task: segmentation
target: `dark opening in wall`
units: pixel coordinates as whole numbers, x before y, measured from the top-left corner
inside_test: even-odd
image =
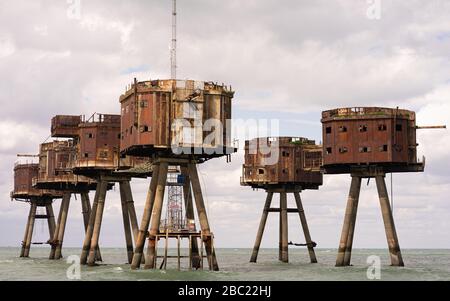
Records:
[[[397,124],[396,127],[396,131],[402,131],[402,127],[403,128],[401,124]]]
[[[264,175],[265,174],[265,170],[263,169],[258,169],[258,174],[260,175]]]
[[[328,154],[332,154],[332,149],[333,148],[329,147],[327,148],[326,149],[326,153]]]
[[[332,132],[332,128],[331,127],[327,127],[326,130],[326,134],[331,134]]]
[[[345,126],[340,126],[339,128],[339,132],[344,133],[348,131],[347,127]]]
[[[348,148],[346,147],[341,147],[340,146],[339,151],[341,154],[346,153],[348,152]]]
[[[378,126],[378,130],[381,131],[387,131],[387,125],[385,124],[381,124]]]
[[[369,153],[371,152],[371,148],[369,147],[360,147],[359,150],[360,153]]]
[[[368,126],[366,125],[360,125],[359,130],[361,132],[367,132],[368,130]]]
[[[384,145],[380,147],[380,152],[388,152],[388,145]]]

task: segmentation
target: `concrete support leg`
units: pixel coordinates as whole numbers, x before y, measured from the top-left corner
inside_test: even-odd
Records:
[[[336,265],[337,267],[341,267],[350,265],[351,251],[352,246],[353,242],[353,236],[355,225],[356,218],[356,214],[359,198],[361,187],[362,177],[352,177],[352,182],[348,199],[346,210],[344,223],[342,231],[338,254]]]
[[[23,238],[21,250],[20,257],[25,257],[25,248],[28,235],[31,220],[32,212],[32,207],[30,203],[30,207],[29,214],[27,219],[27,223],[25,229],[24,238]]]
[[[183,190],[184,202],[186,210],[186,219],[189,221],[193,221],[195,220],[193,200],[192,193],[191,180],[190,180],[188,168],[185,166],[181,166],[181,172],[185,179],[184,185],[183,186]],[[192,268],[199,269],[201,265],[197,239],[193,239],[191,244],[191,248]],[[194,227],[193,231],[196,231],[195,226]]]
[[[156,191],[154,204],[153,205],[153,209],[151,217],[151,223],[149,235],[148,251],[148,255],[146,260],[145,269],[152,269],[156,268],[156,236],[159,232],[162,210],[165,190],[167,177],[168,167],[168,163],[162,162],[164,163],[160,163],[159,172]]]
[[[362,179],[360,178],[356,182],[357,187],[355,188],[358,193],[354,195],[353,205],[351,217],[350,222],[349,231],[346,246],[344,260],[344,266],[350,266],[351,264],[352,251],[354,238],[355,229],[357,217],[357,214],[359,202],[361,186]]]
[[[382,213],[386,234],[391,260],[391,265],[396,266],[403,267],[404,265],[398,239],[393,216],[390,204],[384,176],[377,176],[376,179],[377,186],[379,197]]]
[[[130,221],[129,212],[125,187],[125,182],[121,182],[120,184],[119,182],[120,187],[121,205],[122,209],[122,213],[124,228],[126,246],[127,250],[128,262],[130,264],[132,263],[133,255],[133,243],[131,229]]]
[[[308,226],[306,217],[302,203],[300,194],[299,192],[295,192],[294,194],[296,203],[299,213],[299,215],[303,230],[305,239],[307,245],[311,263],[317,263],[317,259],[315,253],[313,243]]]
[[[24,249],[23,256],[20,257],[29,257],[30,249],[32,241],[33,231],[34,230],[35,218],[37,207],[37,203],[35,202],[31,202],[30,213],[29,212],[28,224],[28,228],[24,245]]]
[[[61,207],[62,212],[61,216],[60,225],[58,231],[58,237],[56,242],[55,259],[57,260],[62,258],[62,247],[64,238],[65,230],[68,214],[71,195],[70,193],[65,193],[62,200]]]
[[[87,264],[87,261],[90,249],[91,242],[93,234],[94,226],[97,212],[98,204],[100,198],[102,193],[107,189],[107,183],[106,183],[102,181],[101,182],[97,184],[96,193],[94,199],[94,200],[91,211],[89,215],[89,221],[88,226],[86,230],[85,237],[83,244],[82,251],[80,259],[80,263],[84,265]]]
[[[252,263],[256,263],[257,261],[259,251],[263,236],[268,216],[273,197],[273,192],[268,192],[260,223],[256,238],[255,244],[253,250],[253,251],[250,262]]]
[[[137,241],[139,233],[139,227],[137,219],[136,211],[132,194],[130,182],[126,181],[127,182],[123,182],[124,195],[126,199],[126,204],[128,209],[128,213],[130,221],[133,236],[134,244]],[[145,256],[142,256],[141,263],[145,264]]]
[[[62,211],[63,207],[61,202],[58,217],[55,228],[53,237],[52,237],[50,242],[51,246],[51,249],[49,257],[50,260],[54,260],[55,258],[56,249],[57,247],[58,235],[61,223],[61,221],[63,210]]]
[[[82,211],[83,218],[85,230],[85,234],[86,233],[89,225],[89,220],[91,213],[91,206],[90,202],[89,195],[88,193],[81,193],[81,197]],[[96,261],[102,261],[101,253],[100,251],[100,247],[98,247],[96,254]]]
[[[102,221],[104,209],[108,183],[104,180],[100,180],[100,186],[101,190],[99,194],[97,206],[95,214],[95,219],[93,228],[92,233],[92,238],[90,243],[89,254],[87,261],[88,266],[95,266],[96,252],[98,247]],[[94,215],[93,212],[90,214]]]
[[[131,268],[135,269],[139,268],[142,261],[144,247],[146,239],[153,207],[156,191],[157,184],[159,176],[160,165],[154,165],[152,179],[148,191],[141,223],[140,226],[138,235],[135,244],[135,248]]]
[[[282,235],[281,240],[281,261],[285,263],[289,263],[288,246],[288,222],[287,201],[287,193],[284,192],[280,194],[280,200],[282,227],[281,231]]]
[[[46,204],[46,212],[48,224],[49,232],[49,238],[50,236],[49,242],[54,236],[56,226],[53,208],[51,203],[48,204]]]
[[[279,256],[278,260],[281,261],[282,261],[282,240],[283,232],[282,234],[283,222],[281,208],[281,200],[280,198],[279,209],[280,209],[279,214]]]
[[[219,269],[211,235],[211,232],[208,219],[204,202],[196,165],[194,164],[189,164],[188,169],[190,178],[192,182],[192,187],[194,194],[197,211],[200,223],[204,241],[205,241],[205,247],[208,259],[210,270],[218,271]]]

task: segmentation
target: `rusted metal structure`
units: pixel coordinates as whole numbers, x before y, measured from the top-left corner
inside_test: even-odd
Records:
[[[256,263],[268,215],[272,211],[280,214],[279,260],[283,262],[289,262],[288,245],[288,213],[298,213],[299,215],[310,257],[311,263],[317,263],[314,248],[316,244],[311,238],[300,195],[301,191],[309,189],[317,190],[324,183],[320,168],[322,161],[322,148],[315,144],[315,141],[304,138],[290,137],[267,137],[254,139],[245,143],[245,162],[243,166],[243,173],[241,179],[241,185],[251,187],[255,189],[263,189],[267,192],[267,196],[255,244],[250,262]],[[280,193],[280,208],[270,208],[274,193]],[[287,208],[287,196],[291,192],[294,196],[297,208]]]
[[[89,191],[96,189],[97,182],[89,178],[73,174],[72,168],[77,156],[77,146],[73,139],[62,141],[57,140],[50,142],[41,144],[39,154],[39,172],[33,180],[33,187],[40,189],[51,189],[57,191],[63,195],[59,213],[53,237],[49,241],[52,247],[50,252],[49,259],[53,260],[62,258],[62,249],[71,198],[74,195],[79,194],[81,199],[84,224],[86,230],[91,210],[91,206],[89,198]],[[65,135],[73,136],[75,134],[66,132],[58,134],[58,136]],[[52,125],[52,131],[57,128]],[[99,252],[98,259],[101,260],[101,256]]]
[[[98,243],[107,191],[111,189],[115,183],[119,183],[126,243],[128,258],[131,264],[133,249],[133,241],[132,230],[136,237],[138,229],[137,218],[131,191],[130,182],[132,177],[146,177],[151,171],[147,168],[137,168],[139,164],[144,163],[143,159],[126,157],[121,158],[119,154],[120,140],[120,115],[100,114],[95,114],[87,119],[83,116],[69,116],[65,115],[55,116],[52,120],[52,135],[59,137],[73,138],[73,144],[70,167],[73,176],[82,181],[95,184],[96,195],[91,209],[89,205],[89,214],[84,214],[86,231],[80,263],[92,265],[101,260],[101,256]],[[82,200],[87,196],[82,194]],[[131,172],[131,168],[136,169]]]
[[[189,158],[192,154],[198,160],[205,160],[230,154],[236,151],[232,143],[230,135],[229,120],[231,120],[231,103],[234,93],[230,87],[209,82],[204,82],[189,80],[159,80],[139,82],[136,80],[120,99],[122,113],[121,136],[121,152],[129,155],[140,156],[159,156],[181,158],[179,157]]]
[[[230,87],[209,82],[201,82],[190,80],[159,80],[139,82],[135,79],[133,84],[120,98],[122,116],[121,133],[121,153],[128,155],[151,157],[153,162],[153,172],[132,264],[133,269],[139,268],[148,231],[150,226],[148,253],[145,268],[155,268],[157,259],[156,248],[157,240],[166,234],[160,232],[161,215],[169,166],[173,168],[179,168],[186,180],[184,192],[187,220],[194,220],[194,198],[201,226],[201,244],[205,246],[210,270],[219,270],[213,244],[213,239],[208,220],[196,165],[211,159],[224,156],[228,159],[236,150],[230,138],[231,107],[234,93]],[[198,268],[198,232],[191,231],[187,234],[192,242],[191,266]]]
[[[34,227],[35,221],[37,219],[47,219],[50,237],[49,241],[51,240],[55,231],[55,221],[52,204],[55,199],[62,198],[62,193],[56,191],[37,189],[32,186],[32,180],[38,176],[39,168],[39,164],[33,163],[28,164],[16,164],[14,168],[14,189],[10,195],[13,200],[30,203],[30,209],[21,250],[20,257],[29,257]],[[37,214],[37,209],[42,206],[46,211],[46,215]]]
[[[377,186],[391,260],[392,266],[404,266],[385,180],[386,173],[423,172],[425,167],[425,157],[421,163],[417,159],[417,151],[416,130],[421,128],[416,125],[415,113],[407,110],[371,107],[362,107],[358,108],[343,108],[322,112],[323,136],[323,149],[324,155],[323,172],[327,174],[351,174],[352,182],[349,195],[336,266],[350,266],[351,256],[362,179],[370,179],[375,178]],[[429,128],[446,128],[444,127],[425,127]]]

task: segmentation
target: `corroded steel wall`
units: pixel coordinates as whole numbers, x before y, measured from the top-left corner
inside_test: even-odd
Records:
[[[414,112],[403,110],[383,108],[345,108],[323,112],[322,120],[323,128],[323,136],[324,166],[332,165],[347,164],[354,164],[358,165],[363,164],[417,164],[416,120]]]
[[[23,199],[27,200],[38,197],[49,196],[57,198],[62,196],[62,193],[54,191],[37,189],[33,187],[33,180],[38,177],[39,169],[39,164],[16,164],[14,168],[14,189],[11,193],[11,198]]]
[[[77,147],[77,158],[73,167],[80,168],[109,169],[116,169],[119,165],[120,129],[120,115],[105,115],[99,114],[97,119],[89,121],[83,122],[79,125],[79,135]]]
[[[77,187],[86,189],[89,186],[95,188],[95,181],[86,177],[75,175],[72,170],[77,158],[77,146],[73,140],[57,141],[41,144],[39,156],[39,173],[37,179],[32,182],[40,188],[48,188],[52,187],[72,189]]]
[[[313,141],[305,138],[284,137],[268,138],[260,138],[245,142],[245,162],[243,166],[243,172],[241,181],[243,185],[255,186],[264,185],[293,184],[301,186],[305,189],[317,189],[323,182],[323,177],[320,171],[322,160],[322,148]],[[279,157],[274,163],[272,160],[267,161],[269,155],[273,158]],[[270,154],[265,150],[266,146],[273,149]]]
[[[234,93],[229,87],[206,82],[170,80],[154,80],[156,81],[135,82],[127,92],[120,97],[122,121],[121,126],[121,151],[128,154],[133,150],[147,148],[147,154],[151,153],[153,149],[170,150],[173,144],[180,147],[229,148],[233,150],[227,152],[235,152],[230,138],[227,132],[227,121],[231,120],[231,106]],[[204,122],[211,119],[221,121],[222,128],[211,127],[208,131],[203,128]],[[217,138],[205,143],[205,138],[212,133],[218,133]],[[176,120],[182,119],[187,123],[180,127]]]
[[[51,133],[52,137],[67,138],[74,138],[79,136],[79,125],[82,121],[82,116],[64,115],[58,115],[53,117],[51,121]]]

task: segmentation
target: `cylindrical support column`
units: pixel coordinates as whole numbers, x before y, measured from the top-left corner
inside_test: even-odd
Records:
[[[135,269],[139,268],[142,261],[144,247],[147,234],[148,230],[154,202],[159,175],[160,165],[158,164],[153,166],[153,172],[147,195],[143,214],[139,230],[138,236],[135,243],[135,248],[131,268]]]
[[[48,203],[47,205],[46,203],[46,212],[48,224],[50,241],[54,236],[54,234],[56,226],[53,208],[52,205],[52,203]]]
[[[250,262],[252,263],[256,263],[259,251],[263,236],[268,216],[269,211],[273,197],[273,192],[268,192],[260,223],[255,242]]]
[[[87,193],[81,193],[81,197],[82,211],[83,218],[85,230],[85,234],[86,233],[89,226],[89,220],[91,213],[91,206],[89,196],[90,195],[86,192]],[[98,247],[96,254],[96,261],[102,261],[101,253],[100,251],[100,247]]]
[[[219,271],[217,260],[213,246],[211,236],[211,232],[209,223],[204,202],[196,165],[194,164],[188,164],[189,175],[192,183],[192,187],[195,199],[196,206],[202,232],[204,236],[205,244],[206,251],[210,265],[210,270]]]
[[[288,222],[287,201],[287,193],[283,192],[280,195],[281,214],[282,226],[282,246],[281,261],[287,263],[289,262],[288,247]]]
[[[95,220],[93,229],[92,234],[92,238],[90,243],[89,254],[87,261],[88,266],[95,266],[96,253],[98,246],[99,238],[100,234],[103,215],[107,190],[108,183],[104,180],[100,180],[100,188],[102,189],[99,194],[97,208],[95,214]]]
[[[350,220],[350,223],[348,235],[345,252],[344,261],[344,266],[350,266],[351,264],[352,251],[354,238],[355,228],[356,224],[358,207],[359,203],[360,193],[362,180],[360,177],[356,184],[357,186],[355,189],[360,192],[354,195],[354,196],[352,212]]]
[[[31,220],[33,207],[32,207],[30,203],[30,205],[29,214],[27,220],[27,224],[26,224],[24,237],[22,242],[22,246],[21,250],[20,257],[25,257],[25,251],[26,243],[28,236]]]
[[[397,234],[388,194],[387,190],[384,176],[377,176],[376,180],[380,203],[383,217],[387,240],[388,243],[392,266],[396,266],[403,267],[404,265],[401,252]]]
[[[336,266],[339,267],[346,266],[345,257],[347,251],[351,253],[351,250],[347,250],[347,247],[352,245],[352,243],[349,243],[349,238],[350,230],[352,227],[352,221],[354,216],[355,204],[356,201],[359,200],[362,178],[357,176],[352,176],[352,182],[348,199],[347,204],[344,222],[340,242],[338,254],[336,262]]]
[[[89,216],[89,221],[88,226],[86,230],[85,237],[83,244],[82,251],[80,258],[80,263],[84,265],[87,264],[87,261],[90,249],[91,242],[92,238],[98,205],[100,196],[107,188],[107,183],[101,180],[97,185],[93,204]]]
[[[302,203],[300,194],[299,192],[295,192],[294,194],[296,203],[299,213],[299,215],[304,234],[305,239],[307,246],[311,262],[312,263],[317,263],[317,259],[315,253],[314,248],[309,229],[306,217]]]
[[[282,234],[283,222],[281,208],[281,200],[280,198],[279,205],[279,215],[279,237],[278,235],[279,241],[279,253],[278,251],[279,256],[278,260],[281,261],[282,261],[282,240],[283,232]],[[280,197],[281,199],[281,194]]]
[[[126,246],[127,250],[128,262],[130,264],[132,263],[133,255],[133,245],[131,229],[130,223],[129,212],[127,201],[126,193],[124,185],[125,185],[125,182],[121,182],[120,184],[119,182],[120,187],[121,205],[122,209],[122,213],[124,228]]]
[[[191,180],[190,180],[188,168],[185,166],[181,166],[181,173],[184,177],[183,191],[184,201],[186,213],[186,219],[189,221],[194,221],[195,219],[193,200],[191,184]],[[200,269],[200,258],[197,240],[193,239],[191,246],[191,253],[192,267],[196,269]],[[194,232],[196,231],[194,223]]]
[[[57,246],[58,236],[61,223],[61,221],[63,209],[62,202],[59,209],[59,212],[56,225],[54,232],[54,234],[50,241],[51,247],[51,249],[49,257],[50,260],[54,260]]]
[[[128,209],[129,217],[134,240],[136,242],[139,232],[139,228],[134,202],[132,194],[130,182],[126,181],[122,183],[124,192],[124,196],[126,200],[126,204]]]
[[[153,209],[151,217],[151,224],[149,236],[148,253],[145,266],[146,269],[151,269],[156,268],[156,236],[159,232],[163,203],[166,184],[167,178],[168,167],[168,163],[164,162],[159,164],[160,165],[157,185],[154,204],[153,205]]]
[[[29,257],[30,249],[32,241],[33,231],[34,229],[35,219],[37,207],[37,203],[32,201],[29,216],[29,222],[28,227],[27,236],[25,240],[24,252],[23,257]]]
[[[61,205],[62,212],[60,224],[58,233],[57,244],[55,252],[55,259],[61,259],[62,257],[62,247],[64,238],[65,230],[68,214],[71,195],[71,193],[64,193]]]

